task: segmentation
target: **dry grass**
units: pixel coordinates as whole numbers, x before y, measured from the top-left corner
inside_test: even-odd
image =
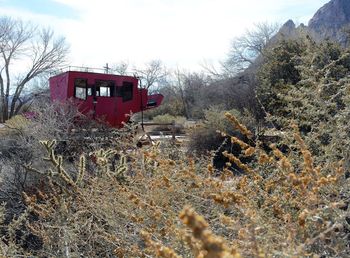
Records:
[[[349,253],[348,231],[349,227],[345,219],[350,211],[338,193],[347,191],[349,183],[345,178],[342,160],[331,164],[316,164],[311,154],[296,128],[294,132],[294,146],[289,153],[282,153],[275,145],[271,146],[272,152],[267,152],[261,148],[259,141],[253,144],[232,140],[242,147],[242,156],[252,156],[255,160],[250,164],[243,164],[238,157],[227,151],[224,155],[246,172],[243,176],[233,177],[231,172],[224,168],[219,178],[208,158],[197,159],[188,157],[183,153],[163,148],[161,144],[144,149],[121,151],[122,148],[94,152],[87,156],[81,156],[75,167],[69,166],[54,151],[54,141],[41,142],[47,152],[46,167],[26,167],[46,178],[46,183],[22,195],[32,219],[21,224],[21,230],[41,238],[42,246],[37,250],[30,250],[35,256],[64,257],[205,257],[318,257],[322,255],[329,257],[346,257]],[[234,127],[251,139],[251,133],[234,116],[227,114]],[[7,256],[5,247],[2,254]]]

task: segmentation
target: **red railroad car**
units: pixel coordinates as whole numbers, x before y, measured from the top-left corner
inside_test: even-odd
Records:
[[[136,77],[120,75],[77,71],[68,71],[54,76],[49,79],[51,99],[53,101],[65,101],[72,98],[77,105],[80,112],[87,116],[100,121],[104,121],[111,126],[116,127],[122,127],[123,123],[127,122],[130,118],[129,114],[138,112],[159,106],[164,98],[161,94],[148,95],[148,89],[138,88],[138,80]]]

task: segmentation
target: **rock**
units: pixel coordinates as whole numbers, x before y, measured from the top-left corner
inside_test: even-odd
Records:
[[[309,20],[308,27],[301,23],[297,28],[293,20],[288,20],[281,28],[275,37],[275,39],[279,39],[282,37],[286,39],[296,38],[300,32],[307,32],[314,40],[319,41],[326,39],[330,39],[338,42],[345,47],[348,44],[347,35],[350,35],[350,0],[332,0],[326,4],[318,10],[310,21]]]
[[[308,28],[303,24],[299,25],[301,26],[296,27],[295,22],[294,24],[293,20],[289,20],[284,24],[283,24],[276,35],[271,39],[271,43],[273,44],[276,42],[277,42],[282,39],[294,39],[299,37],[300,33],[301,32],[306,30]]]
[[[336,27],[341,27],[345,24],[350,22],[350,0],[332,0],[319,9],[310,21],[308,25],[311,29],[318,30],[322,27],[327,25],[331,28]]]
[[[278,33],[285,35],[289,35],[293,34],[296,28],[296,27],[295,23],[291,20],[288,20],[280,29]]]
[[[320,40],[328,38],[339,42],[344,46],[347,42],[345,29],[350,29],[350,0],[332,0],[319,9],[313,17],[309,22],[308,27],[309,31],[312,32],[316,40]]]

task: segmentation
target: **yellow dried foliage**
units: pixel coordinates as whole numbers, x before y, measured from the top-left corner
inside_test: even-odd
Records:
[[[16,133],[20,132],[26,128],[30,123],[30,121],[23,116],[21,115],[17,115],[8,120],[6,122],[0,126],[0,135],[4,135],[2,136],[8,135],[12,133]]]
[[[58,258],[68,254],[72,257],[78,253],[88,257],[92,257],[101,255],[123,257],[201,257],[205,258],[224,257],[299,257],[318,255],[323,248],[331,248],[340,257],[344,254],[346,245],[337,234],[340,232],[339,226],[346,215],[341,208],[345,205],[337,198],[339,191],[345,186],[343,165],[341,161],[332,165],[316,164],[299,132],[295,128],[294,135],[296,146],[291,153],[284,153],[274,144],[269,152],[250,139],[249,144],[233,139],[245,151],[238,157],[227,151],[222,154],[230,160],[220,176],[216,175],[217,171],[207,158],[197,159],[178,152],[176,158],[173,151],[165,148],[161,145],[149,147],[148,149],[127,149],[127,151],[107,150],[98,150],[87,155],[77,155],[75,168],[64,162],[64,158],[56,154],[54,150],[55,141],[43,141],[42,145],[47,152],[45,169],[26,166],[29,170],[42,176],[46,179],[44,187],[22,195],[29,212],[37,219],[26,223],[27,230],[42,240],[43,246],[38,254],[50,253]],[[234,177],[227,168],[235,164],[244,171],[244,175]],[[249,164],[244,163],[240,157],[250,156],[254,161]],[[250,135],[244,127],[237,125],[245,134]],[[233,124],[238,122],[231,117]],[[329,241],[330,237],[338,241]],[[94,161],[88,157],[94,157]],[[117,153],[119,158],[115,159]]]

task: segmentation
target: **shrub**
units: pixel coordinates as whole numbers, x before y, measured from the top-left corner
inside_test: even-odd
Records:
[[[155,117],[161,115],[168,114],[172,116],[182,116],[184,113],[183,103],[172,94],[174,93],[165,93],[165,96],[163,101],[161,105],[158,107],[154,109],[146,110],[144,113],[144,117],[149,120],[151,120]]]
[[[248,113],[224,112],[218,107],[206,111],[206,120],[192,132],[191,148],[201,155],[190,155],[176,146],[171,149],[164,142],[140,149],[135,148],[130,132],[118,132],[102,128],[103,135],[94,137],[92,133],[80,133],[78,140],[74,144],[71,133],[76,124],[76,113],[70,112],[63,107],[47,108],[31,121],[25,120],[25,125],[12,130],[10,136],[2,140],[0,147],[1,157],[0,170],[6,174],[1,183],[0,197],[8,203],[0,209],[1,251],[4,256],[105,257],[207,257],[350,257],[349,170],[349,125],[349,78],[340,78],[347,70],[348,55],[335,52],[334,59],[321,56],[322,61],[333,60],[319,71],[310,63],[313,47],[302,52],[291,68],[293,81],[281,70],[282,79],[275,86],[282,84],[275,95],[283,104],[270,109],[273,123],[277,122],[284,132],[278,131],[277,144],[266,145],[252,128],[256,128],[255,120]],[[212,165],[212,156],[206,150],[216,149],[216,154],[224,158],[219,170]],[[242,172],[239,176],[233,176],[232,167]],[[67,138],[66,145],[58,145]],[[279,68],[278,64],[273,64],[272,69]],[[79,126],[88,128],[82,121]]]
[[[349,132],[350,130],[348,120],[350,112],[349,106],[350,98],[348,93],[350,89],[350,69],[349,62],[350,50],[341,48],[337,43],[323,42],[317,44],[306,38],[303,44],[296,42],[282,42],[273,50],[270,58],[261,69],[261,86],[259,90],[262,102],[269,113],[268,119],[278,128],[284,131],[290,130],[291,121],[296,121],[312,153],[316,159],[325,162],[336,161],[345,157],[350,149]],[[293,65],[293,69],[298,71],[299,79],[295,81],[279,79],[276,84],[269,76],[276,76],[274,68],[282,69],[288,75],[292,75],[281,66],[287,61],[278,58],[282,53],[290,57],[290,61]],[[302,46],[298,51],[287,47],[291,45]],[[281,48],[285,51],[280,52]]]
[[[184,127],[186,120],[186,118],[181,116],[174,116],[167,114],[163,114],[165,115],[158,115],[153,118],[153,122],[161,124],[171,124],[174,120],[175,124],[175,132],[178,133],[183,133]],[[159,131],[171,131],[172,129],[172,125],[157,125],[154,130]]]
[[[163,114],[165,115],[158,115],[153,118],[153,121],[157,123],[172,123],[170,122],[175,121],[176,124],[182,125],[186,122],[186,118],[181,116],[174,116],[167,114]]]
[[[38,167],[45,167],[45,163],[40,157],[45,153],[40,144],[40,140],[55,138],[57,142],[55,149],[56,154],[64,155],[69,164],[78,160],[77,153],[88,153],[93,152],[103,147],[107,148],[114,142],[130,135],[127,133],[120,137],[112,130],[96,124],[92,121],[84,121],[84,117],[81,117],[75,106],[70,103],[56,103],[54,104],[42,104],[31,109],[35,114],[30,120],[22,116],[16,116],[6,122],[5,127],[1,129],[0,146],[0,203],[6,202],[6,217],[5,224],[8,224],[13,218],[17,218],[25,211],[26,207],[23,202],[22,192],[32,193],[35,189],[44,185],[47,179],[41,174],[30,173],[25,167],[29,164]],[[30,237],[26,245],[35,244],[36,240]],[[113,140],[106,141],[105,139],[114,135]],[[95,132],[96,128],[100,129]],[[89,162],[88,166],[92,166]]]
[[[349,253],[346,231],[349,227],[345,217],[349,215],[345,208],[346,199],[339,196],[340,192],[346,193],[348,181],[344,177],[344,169],[341,161],[329,164],[319,164],[315,160],[295,125],[293,129],[294,134],[285,136],[293,139],[294,149],[286,155],[273,145],[271,153],[266,153],[257,142],[252,141],[252,134],[230,114],[226,114],[232,127],[248,138],[251,142],[238,142],[243,156],[254,156],[254,162],[244,165],[239,157],[227,151],[223,153],[227,158],[245,171],[244,176],[234,177],[226,168],[218,178],[211,164],[205,159],[195,160],[184,155],[178,160],[171,160],[160,144],[133,152],[119,152],[119,161],[115,162],[112,150],[94,152],[96,166],[90,170],[87,166],[88,156],[80,156],[75,169],[54,153],[54,141],[41,142],[48,154],[43,157],[47,164],[43,167],[27,167],[32,171],[39,173],[47,178],[45,186],[23,196],[28,209],[37,218],[26,223],[26,230],[43,240],[43,248],[32,253],[38,256],[49,254],[60,257],[73,257],[77,256],[132,257],[154,256],[165,257],[253,257],[275,256],[280,257],[323,255],[330,257],[346,257]]]
[[[206,155],[210,152],[215,151],[213,155],[213,160],[215,167],[220,169],[223,168],[228,160],[221,153],[226,150],[233,152],[231,153],[239,154],[240,150],[237,145],[233,143],[227,135],[228,134],[236,137],[242,140],[247,140],[240,132],[235,130],[231,123],[225,117],[226,110],[224,111],[218,107],[213,107],[203,112],[205,113],[205,119],[197,126],[190,131],[189,153],[196,153],[200,155]],[[231,110],[229,112],[240,118],[248,127],[252,129],[256,123],[252,115],[247,110],[243,114],[236,110]],[[239,168],[233,164],[233,170],[239,171]],[[248,161],[244,159],[245,162]]]

